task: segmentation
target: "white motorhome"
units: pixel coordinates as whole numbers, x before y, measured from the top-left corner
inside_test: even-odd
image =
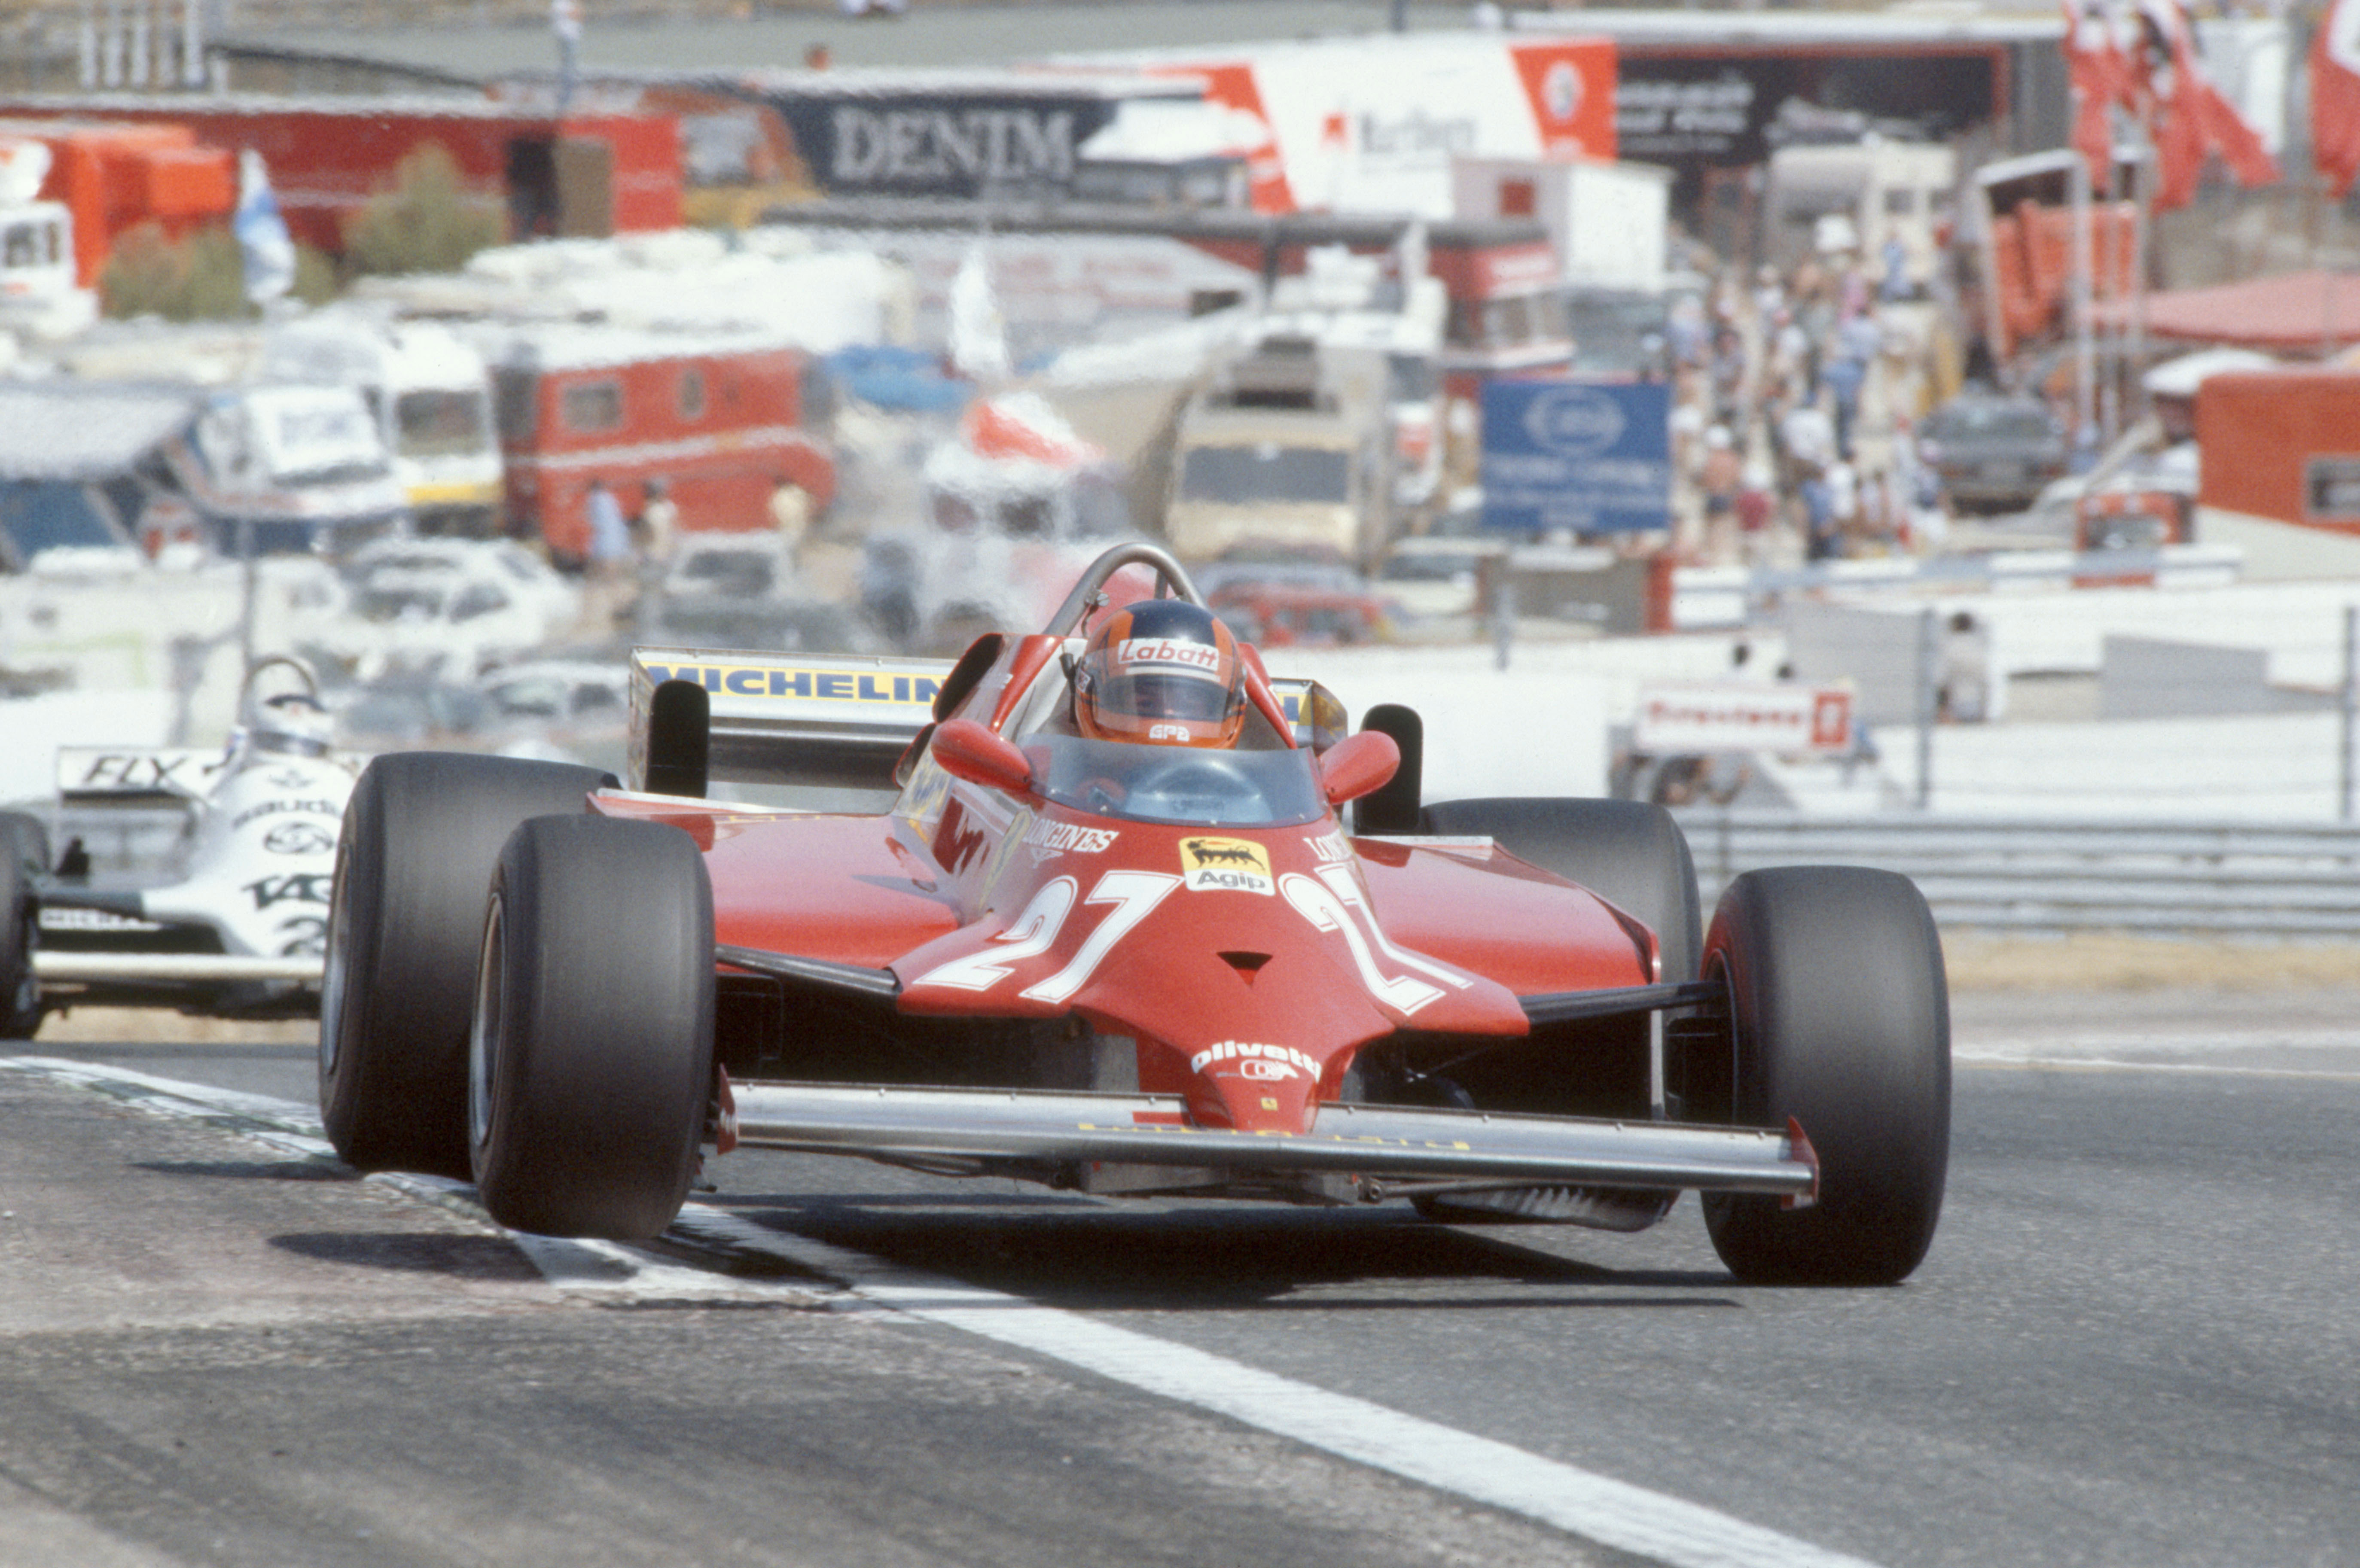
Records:
[[[1939,255],[1938,229],[1951,213],[1959,177],[1956,153],[1949,146],[1870,140],[1852,144],[1794,146],[1778,148],[1771,158],[1765,232],[1767,255],[1785,266],[1807,254],[1856,251],[1871,267],[1880,267],[1889,239],[1901,242],[1904,278],[1914,289],[1922,290],[1935,275]]]
[[[62,203],[37,199],[52,160],[49,148],[39,142],[0,136],[0,329],[43,340],[68,335],[91,324],[98,313],[95,293],[77,284],[71,214]]]
[[[1278,279],[1265,314],[1249,321],[1249,342],[1299,337],[1315,343],[1323,354],[1360,352],[1383,356],[1384,400],[1392,438],[1393,505],[1403,515],[1426,508],[1438,495],[1443,465],[1442,409],[1440,362],[1448,302],[1442,280],[1421,272],[1393,290],[1399,298],[1388,299],[1374,260],[1335,249],[1312,251],[1304,275]]]
[[[409,508],[372,418],[357,390],[323,385],[265,385],[209,392],[191,429],[164,449],[169,474],[213,529],[217,546],[228,554],[309,552],[338,556],[409,526]]]
[[[497,532],[503,493],[503,464],[493,421],[489,376],[477,350],[443,327],[427,322],[382,323],[333,311],[273,329],[266,338],[261,365],[268,379],[351,387],[367,405],[421,533],[488,537]]]
[[[1382,357],[1369,351],[1328,350],[1308,337],[1266,337],[1220,368],[1184,408],[1177,429],[1164,534],[1174,552],[1191,561],[1209,561],[1240,546],[1327,552],[1342,561],[1365,561],[1382,548],[1392,533],[1393,437]]]

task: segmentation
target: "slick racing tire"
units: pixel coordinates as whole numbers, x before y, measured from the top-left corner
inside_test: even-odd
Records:
[[[475,1181],[489,1214],[504,1225],[538,1234],[634,1240],[659,1235],[678,1213],[694,1172],[714,1090],[713,894],[702,857],[690,835],[671,825],[578,816],[537,818],[518,828],[500,855],[486,917],[468,1054],[468,1133]]]
[[[1425,808],[1421,825],[1433,834],[1491,837],[1512,854],[1594,892],[1656,932],[1663,983],[1694,980],[1701,942],[1699,898],[1691,856],[1682,830],[1663,808],[1642,802],[1605,799],[1491,798],[1437,803]],[[1416,1199],[1413,1203],[1426,1218],[1439,1221],[1571,1223],[1632,1232],[1654,1224],[1669,1209],[1671,1195],[1608,1189],[1533,1187]]]
[[[39,984],[33,971],[33,953],[38,913],[28,874],[18,857],[0,855],[0,1039],[29,1040],[40,1023]]]
[[[1797,1121],[1819,1160],[1817,1202],[1789,1209],[1776,1196],[1708,1193],[1703,1210],[1718,1256],[1743,1281],[1766,1283],[1883,1286],[1906,1279],[1926,1256],[1939,1218],[1948,1163],[1950,1072],[1946,978],[1938,934],[1922,896],[1907,877],[1864,868],[1810,866],[1754,871],[1735,878],[1721,898],[1705,947],[1705,971],[1729,985],[1733,1036],[1735,1118],[1739,1125],[1779,1128]]]
[[[319,1082],[323,1123],[337,1153],[359,1170],[408,1170],[465,1179],[470,1171],[466,1133],[466,1046],[486,891],[500,848],[518,823],[532,816],[582,811],[586,793],[614,780],[598,769],[472,755],[418,752],[380,756],[362,773],[345,810],[337,852],[322,989]]]
[[[50,842],[46,826],[38,818],[22,811],[0,811],[0,855],[5,855],[24,866],[30,875],[38,876],[51,869]]]
[[[1664,983],[1694,980],[1701,945],[1699,907],[1692,859],[1683,832],[1666,811],[1643,802],[1601,799],[1491,798],[1437,803],[1425,808],[1422,820],[1427,833],[1490,837],[1516,856],[1584,887],[1644,923],[1657,934]]]

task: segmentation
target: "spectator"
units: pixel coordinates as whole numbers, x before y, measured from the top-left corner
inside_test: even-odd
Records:
[[[1824,468],[1835,462],[1837,454],[1832,424],[1825,411],[1810,401],[1802,401],[1793,408],[1782,420],[1783,444],[1790,462],[1804,468]]]
[[[1699,483],[1703,494],[1706,534],[1705,555],[1713,563],[1723,563],[1733,558],[1735,542],[1732,535],[1735,500],[1742,474],[1742,461],[1728,426],[1716,424],[1708,429]]]
[[[1733,327],[1724,324],[1716,331],[1710,374],[1713,419],[1719,424],[1743,424],[1742,393],[1746,379],[1747,363],[1743,336]]]
[[[1906,514],[1897,504],[1889,476],[1884,469],[1873,468],[1861,476],[1856,537],[1868,553],[1885,554],[1896,550],[1905,544],[1907,532]]]
[[[1685,754],[1666,757],[1659,766],[1650,791],[1651,804],[1667,807],[1700,804],[1729,805],[1741,791],[1751,778],[1751,762],[1742,757],[1733,758],[1725,776],[1719,757]]]
[[[1806,558],[1814,561],[1839,558],[1841,553],[1832,492],[1826,473],[1816,465],[1809,465],[1797,489],[1804,513]]]
[[[780,474],[775,479],[773,491],[768,505],[769,514],[782,546],[791,562],[800,567],[802,548],[812,522],[809,493],[787,475]]]
[[[1883,273],[1880,288],[1881,299],[1890,302],[1906,300],[1912,295],[1913,288],[1907,274],[1908,249],[1897,234],[1889,234],[1884,242],[1881,252]]]
[[[1842,354],[1830,359],[1822,373],[1822,379],[1829,391],[1832,407],[1834,449],[1838,457],[1848,462],[1853,455],[1852,429],[1858,414],[1862,392],[1866,377],[1866,364]]]
[[[1977,723],[1987,717],[1989,684],[1989,644],[1972,613],[1961,609],[1954,613],[1948,623],[1942,652],[1937,698],[1937,715],[1941,722]]]
[[[640,511],[633,525],[634,542],[639,551],[639,589],[634,615],[636,634],[642,642],[652,640],[657,615],[663,594],[664,582],[674,548],[678,529],[679,507],[670,497],[667,482],[660,477],[649,480]]]
[[[1848,555],[1859,553],[1852,545],[1857,539],[1861,517],[1861,486],[1858,472],[1850,462],[1840,461],[1827,468],[1825,478],[1828,486],[1832,531],[1839,541],[1839,553]]]
[[[603,477],[592,478],[585,506],[588,528],[588,587],[585,594],[584,617],[594,636],[610,633],[627,585],[633,576],[633,542],[619,503]]]
[[[1741,474],[1740,487],[1732,506],[1743,556],[1748,564],[1764,564],[1771,541],[1771,527],[1775,512],[1775,500],[1772,493],[1772,474],[1767,465],[1758,461],[1746,464]]]
[[[669,563],[674,547],[680,515],[677,504],[671,498],[667,481],[660,477],[649,481],[637,528],[639,550],[646,563],[660,570]]]

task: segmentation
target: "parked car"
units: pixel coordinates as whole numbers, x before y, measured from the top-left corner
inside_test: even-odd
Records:
[[[554,570],[538,553],[512,540],[484,541],[437,538],[398,538],[378,540],[358,550],[346,563],[345,575],[357,585],[365,585],[381,572],[446,573],[454,578],[484,578],[499,583],[512,602],[541,618],[552,637],[573,624],[581,611],[581,591],[577,583]]]
[[[1385,602],[1365,591],[1344,591],[1281,583],[1244,582],[1207,596],[1207,604],[1240,638],[1265,648],[1347,646],[1390,639],[1393,629]]]
[[[777,648],[847,648],[861,636],[856,616],[843,605],[811,595],[773,533],[709,536],[683,545],[639,620],[644,638],[671,646]]]
[[[513,541],[396,538],[373,541],[354,553],[340,578],[342,598],[296,634],[304,649],[333,678],[372,681],[387,676],[433,679],[464,685],[497,663],[529,655],[565,636],[580,616],[581,589]]]
[[[2070,457],[2067,432],[2038,397],[1970,387],[1930,416],[1919,429],[1920,458],[1937,473],[1953,505],[1961,509],[1994,511],[2028,507],[2049,483],[2065,474]]]
[[[1504,553],[1505,544],[1497,539],[1424,535],[1399,539],[1389,549],[1375,574],[1377,592],[1399,604],[1409,615],[1424,619],[1478,614],[1484,561]]]

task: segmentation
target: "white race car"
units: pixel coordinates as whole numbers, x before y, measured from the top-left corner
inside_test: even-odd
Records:
[[[0,1023],[13,1038],[28,1036],[44,1012],[80,1004],[168,1006],[185,1011],[240,1015],[305,1015],[316,1010],[337,837],[357,765],[334,754],[309,670],[290,659],[261,660],[248,677],[243,723],[224,749],[66,747],[59,751],[58,787],[65,807],[177,806],[190,814],[176,881],[141,886],[93,877],[77,840],[54,865],[40,822],[22,813],[1,813],[0,899]],[[296,671],[301,689],[261,696],[261,677],[280,669]]]

